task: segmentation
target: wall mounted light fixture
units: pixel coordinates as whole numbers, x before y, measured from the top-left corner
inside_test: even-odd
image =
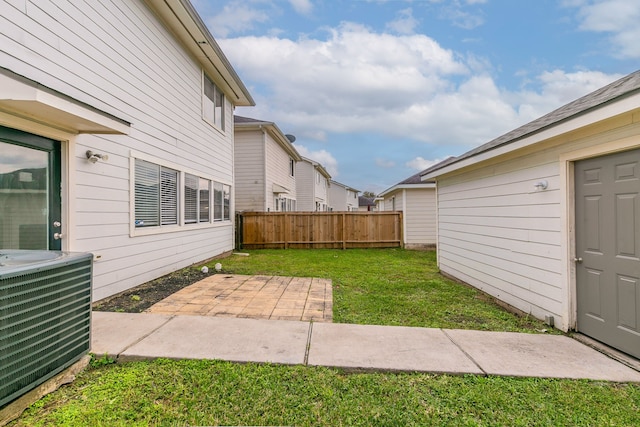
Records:
[[[542,180],[534,184],[534,186],[536,189],[536,191],[540,191],[545,190],[548,188],[548,183],[546,180]]]
[[[99,160],[106,161],[104,162],[108,161],[108,156],[107,154],[103,154],[95,153],[90,150],[89,150],[87,151],[86,152],[86,156],[89,162],[94,163],[95,163]]]

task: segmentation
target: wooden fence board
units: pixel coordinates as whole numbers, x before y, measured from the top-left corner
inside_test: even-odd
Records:
[[[307,248],[382,248],[403,246],[402,212],[393,211],[389,212],[238,212],[236,224],[238,228],[236,246],[240,249]]]

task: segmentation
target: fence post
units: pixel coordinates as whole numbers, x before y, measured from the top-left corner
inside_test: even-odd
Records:
[[[346,238],[345,234],[346,224],[346,215],[343,211],[342,216],[342,249],[345,250],[346,248]]]
[[[236,245],[235,245],[238,250],[241,250],[242,248],[243,233],[242,232],[243,225],[242,220],[242,213],[240,212],[236,212],[236,231],[235,235],[236,241]]]
[[[288,249],[288,245],[289,229],[290,229],[289,224],[289,219],[288,212],[284,212],[284,249]]]

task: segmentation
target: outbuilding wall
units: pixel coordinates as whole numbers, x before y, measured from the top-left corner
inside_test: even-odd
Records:
[[[441,271],[478,288],[514,307],[541,319],[553,315],[556,327],[565,330],[574,326],[575,280],[572,273],[572,263],[569,259],[573,243],[573,188],[572,161],[640,144],[640,126],[637,114],[630,113],[593,125],[589,125],[572,132],[542,141],[538,144],[473,165],[439,177],[437,182],[438,244],[438,258]],[[536,189],[535,184],[543,180],[548,182],[547,190]]]

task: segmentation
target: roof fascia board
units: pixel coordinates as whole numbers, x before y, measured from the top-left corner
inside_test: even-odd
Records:
[[[454,172],[485,161],[500,156],[528,147],[579,129],[614,117],[634,110],[640,108],[640,94],[634,94],[585,113],[579,115],[519,139],[506,143],[487,151],[479,153],[473,156],[454,163],[426,174],[421,177],[422,181],[428,181],[440,176]]]
[[[436,183],[430,182],[432,183],[412,184],[407,184],[397,185],[390,188],[379,194],[379,197],[383,197],[388,194],[402,189],[431,189],[436,187]]]

